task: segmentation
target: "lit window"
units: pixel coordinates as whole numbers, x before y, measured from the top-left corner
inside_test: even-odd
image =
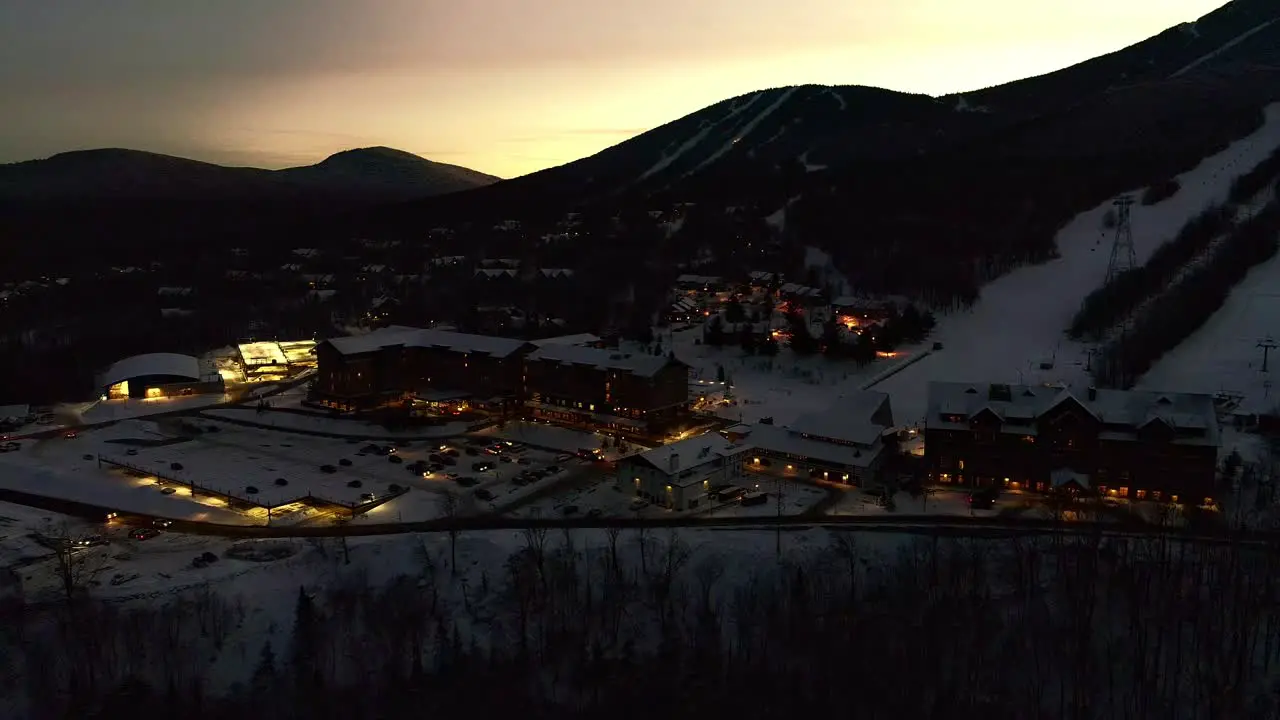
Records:
[[[958,463],[958,469],[960,470],[964,470],[965,468],[965,464],[964,460],[959,460]]]

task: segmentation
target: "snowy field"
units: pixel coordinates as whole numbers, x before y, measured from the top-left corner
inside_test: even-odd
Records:
[[[914,422],[924,417],[928,381],[1028,383],[1053,382],[1086,383],[1086,346],[1066,340],[1065,329],[1086,295],[1103,283],[1110,254],[1111,233],[1103,228],[1103,215],[1112,208],[1110,200],[1074,218],[1056,237],[1060,258],[1044,264],[1019,268],[983,287],[980,298],[972,310],[941,317],[930,341],[942,341],[944,348],[872,388],[890,393],[898,422]],[[1211,204],[1225,202],[1232,180],[1253,168],[1280,144],[1280,104],[1268,106],[1263,127],[1179,177],[1180,191],[1170,198],[1153,206],[1133,206],[1132,217],[1137,260],[1144,263],[1157,246],[1173,238],[1186,222]],[[1038,369],[1046,360],[1054,366],[1049,370]],[[1156,377],[1177,381],[1176,373]],[[1178,385],[1165,390],[1184,390]]]
[[[367,439],[380,438],[442,438],[456,436],[467,431],[467,423],[451,423],[435,427],[427,426],[405,430],[389,430],[373,423],[347,418],[335,418],[320,414],[303,414],[291,412],[267,412],[259,413],[252,407],[210,409],[201,413],[204,417],[224,419],[249,423],[268,429],[320,433]]]
[[[660,336],[662,347],[674,350],[678,358],[691,366],[691,379],[713,381],[718,379],[719,368],[723,367],[726,379],[732,386],[732,404],[720,408],[717,414],[726,419],[752,423],[764,417],[773,417],[776,424],[788,424],[804,414],[829,407],[843,395],[857,391],[870,379],[910,357],[910,352],[901,352],[896,357],[882,359],[861,368],[850,360],[833,360],[819,355],[799,357],[784,347],[775,357],[747,355],[738,347],[715,348],[695,342],[703,337],[701,327],[680,332],[667,332]],[[895,406],[895,419],[899,415]]]

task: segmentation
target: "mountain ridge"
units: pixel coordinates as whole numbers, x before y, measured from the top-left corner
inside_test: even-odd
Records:
[[[167,154],[123,148],[99,148],[61,152],[44,158],[0,165],[0,199],[54,200],[63,199],[134,199],[223,198],[276,196],[292,200],[316,194],[328,197],[347,195],[363,201],[395,201],[461,191],[496,182],[500,179],[465,167],[432,161],[407,152],[382,146],[337,151],[316,164],[277,169],[224,165]]]

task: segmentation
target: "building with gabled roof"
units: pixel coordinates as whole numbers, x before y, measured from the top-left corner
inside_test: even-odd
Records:
[[[1212,395],[1051,386],[935,382],[929,384],[925,436],[925,459],[929,474],[937,481],[975,486],[1006,486],[1045,491],[1060,487],[1128,499],[1202,503],[1212,501],[1221,437]]]
[[[640,454],[622,458],[618,463],[617,482],[620,488],[657,505],[677,510],[696,509],[707,504],[710,495],[724,486],[734,484],[743,477],[744,462],[752,451],[751,445],[732,441],[717,433],[707,433],[702,435],[659,447]]]
[[[784,474],[808,473],[827,480],[865,485],[877,482],[890,452],[883,439],[894,423],[888,394],[872,391],[857,391],[837,398],[828,408],[801,416],[787,426],[762,423],[735,425],[722,432],[731,439],[746,443],[754,447],[750,465],[765,466],[766,458],[781,461]]]

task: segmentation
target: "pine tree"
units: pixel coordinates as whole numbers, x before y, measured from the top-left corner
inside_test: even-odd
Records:
[[[252,687],[255,693],[265,693],[270,691],[274,685],[277,678],[277,673],[275,665],[275,656],[270,639],[262,647],[259,662],[252,676]]]
[[[305,588],[300,587],[295,610],[295,619],[292,648],[291,667],[296,687],[301,692],[305,692],[311,687],[321,685],[320,678],[317,643],[320,630],[313,599],[306,593]]]

